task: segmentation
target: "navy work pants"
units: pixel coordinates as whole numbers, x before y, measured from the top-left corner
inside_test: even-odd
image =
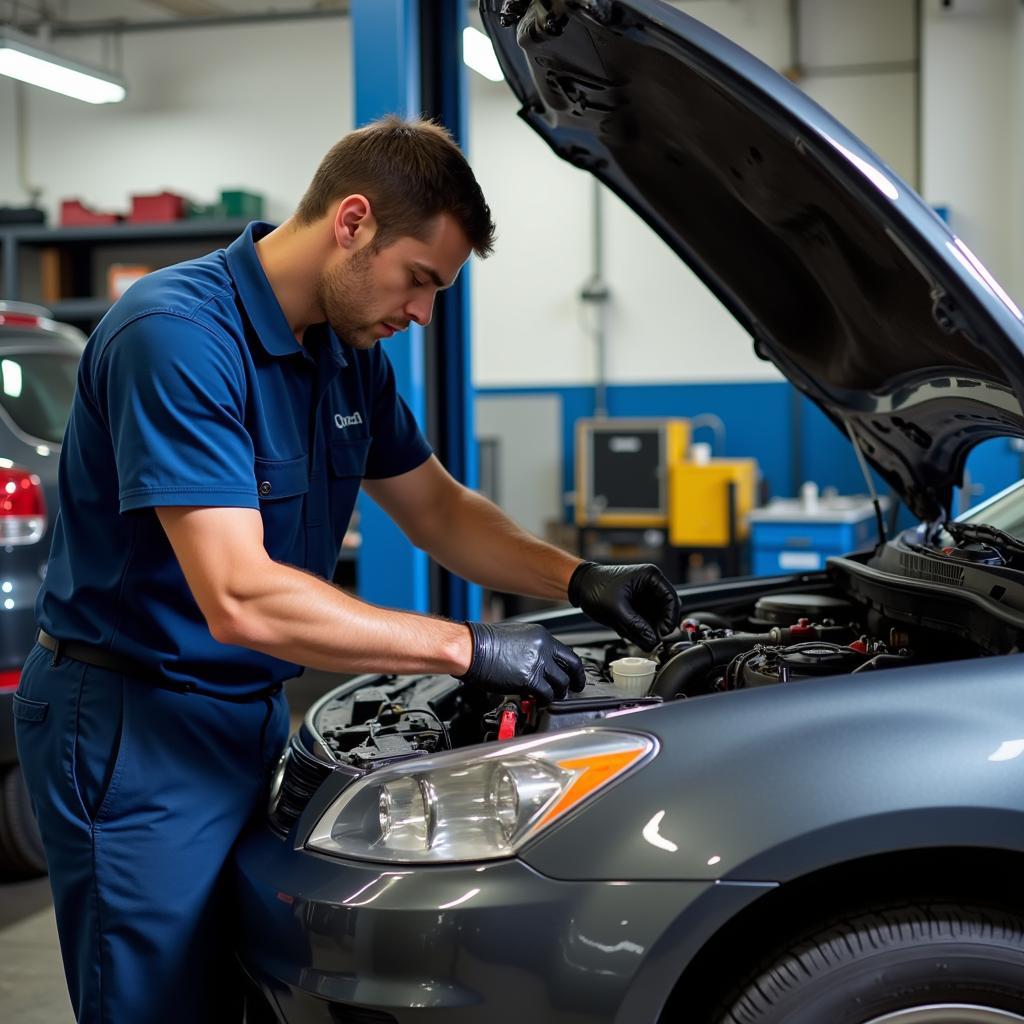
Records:
[[[54,665],[51,653],[36,644],[27,659],[15,700],[17,750],[45,845],[66,977],[77,1020],[86,1024],[226,1023],[241,1020],[240,978],[233,956],[235,920],[227,876],[230,850],[249,817],[261,807],[270,771],[287,738],[289,719],[284,694],[243,704],[155,688],[152,684],[65,658]]]

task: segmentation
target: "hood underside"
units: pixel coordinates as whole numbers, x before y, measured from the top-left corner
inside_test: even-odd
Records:
[[[481,14],[509,84],[522,104],[521,115],[563,159],[591,171],[640,215],[699,276],[753,336],[755,348],[823,409],[918,516],[929,521],[945,517],[971,447],[992,436],[1024,436],[1024,317],[975,256],[891,169],[793,84],[703,24],[656,0],[481,0]]]

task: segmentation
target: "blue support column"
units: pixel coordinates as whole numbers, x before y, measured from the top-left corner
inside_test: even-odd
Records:
[[[467,265],[454,286],[439,297],[436,312],[436,375],[442,400],[435,419],[439,457],[457,480],[474,489],[478,483],[478,464],[474,422],[474,394],[471,371],[470,302],[469,269]],[[464,0],[420,0],[425,40],[422,74],[425,111],[442,122],[452,133],[463,150],[467,151],[467,71],[462,58],[462,35],[467,23],[467,6]],[[452,574],[442,573],[441,594],[444,613],[455,619],[479,619],[482,614],[482,589]]]
[[[418,116],[421,109],[419,11],[419,0],[352,0],[351,17],[355,75],[355,119],[357,127],[391,112],[406,117]],[[361,597],[372,603],[418,611],[429,610],[429,569],[427,557],[412,546],[393,522],[364,494],[359,503],[362,541],[358,561],[358,588]],[[427,428],[423,329],[414,324],[402,336],[386,343],[388,354],[394,366],[399,389],[422,428]]]
[[[409,117],[424,114],[441,120],[465,150],[467,132],[465,67],[462,60],[462,33],[467,21],[465,0],[352,0],[356,122],[358,126],[390,112]],[[402,338],[385,343],[395,368],[398,387],[450,473],[468,486],[477,487],[477,453],[473,420],[468,269],[462,271],[455,286],[438,297],[430,333],[430,366],[428,374],[425,331],[414,324]],[[482,611],[481,589],[437,568],[433,589],[427,557],[415,549],[377,506],[364,496],[360,500],[362,542],[358,565],[359,593],[370,602],[413,610],[442,612],[456,619],[480,618]]]

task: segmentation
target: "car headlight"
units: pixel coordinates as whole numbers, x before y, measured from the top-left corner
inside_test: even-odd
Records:
[[[328,808],[307,839],[307,847],[324,853],[365,860],[411,863],[447,863],[509,857],[522,845],[656,752],[656,742],[646,735],[601,729],[584,729],[433,756],[374,772],[348,787]]]

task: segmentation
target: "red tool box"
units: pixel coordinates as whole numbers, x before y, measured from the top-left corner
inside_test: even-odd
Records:
[[[60,210],[60,225],[66,227],[107,225],[117,223],[122,219],[121,215],[114,213],[101,213],[93,210],[76,199],[62,200]]]
[[[133,222],[162,222],[182,219],[186,214],[186,201],[183,196],[166,191],[153,195],[132,195],[132,207],[129,220]]]

